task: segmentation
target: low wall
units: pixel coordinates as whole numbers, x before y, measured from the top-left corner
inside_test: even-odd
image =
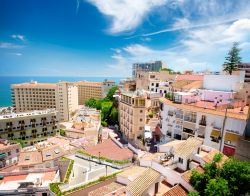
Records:
[[[38,173],[47,172],[56,171],[60,168],[56,167],[52,167],[54,168],[45,168],[35,169],[22,171],[18,171],[4,172],[0,172],[0,175],[3,176],[10,176],[21,175],[25,175],[31,173]]]
[[[122,169],[130,166],[132,164],[130,163],[120,165],[111,163],[101,160],[93,158],[90,158],[89,156],[81,154],[82,153],[76,153],[76,155],[75,156],[82,159],[86,160],[90,160],[97,163],[104,165],[105,165],[118,169]]]

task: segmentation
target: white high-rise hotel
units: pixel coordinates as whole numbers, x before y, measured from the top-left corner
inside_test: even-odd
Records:
[[[69,121],[71,113],[75,111],[78,107],[78,90],[77,86],[73,83],[69,82],[60,82],[55,84],[45,83],[37,83],[35,80],[29,83],[15,84],[12,85],[12,97],[13,105],[17,113],[18,112],[23,112],[28,111],[41,110],[51,108],[55,108],[59,113],[59,121]]]

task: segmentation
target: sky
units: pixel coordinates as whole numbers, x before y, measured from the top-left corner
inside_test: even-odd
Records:
[[[212,71],[220,71],[226,56],[234,41],[240,43],[242,62],[250,62],[250,0],[127,0],[0,0],[0,76],[112,76],[123,77],[131,76],[131,68],[133,63],[160,60],[164,62],[165,66],[178,71],[190,70],[201,71],[208,69]]]

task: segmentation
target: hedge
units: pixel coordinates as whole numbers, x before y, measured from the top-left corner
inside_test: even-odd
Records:
[[[89,154],[86,152],[80,150],[78,151],[77,152],[86,156],[88,156],[94,159],[100,159],[100,160],[108,162],[114,164],[123,165],[129,163],[129,160],[121,160],[123,161],[117,160],[111,160],[104,157],[99,156],[101,157],[99,157]]]
[[[66,174],[64,179],[64,183],[68,183],[69,182],[69,178],[73,168],[74,162],[75,161],[70,159],[70,161]]]

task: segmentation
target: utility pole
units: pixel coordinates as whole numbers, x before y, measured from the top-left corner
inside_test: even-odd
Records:
[[[222,133],[220,145],[219,151],[222,152],[223,151],[222,147],[224,142],[224,138],[225,126],[227,117],[227,113],[228,107],[226,107],[225,116],[224,117],[222,129]]]

